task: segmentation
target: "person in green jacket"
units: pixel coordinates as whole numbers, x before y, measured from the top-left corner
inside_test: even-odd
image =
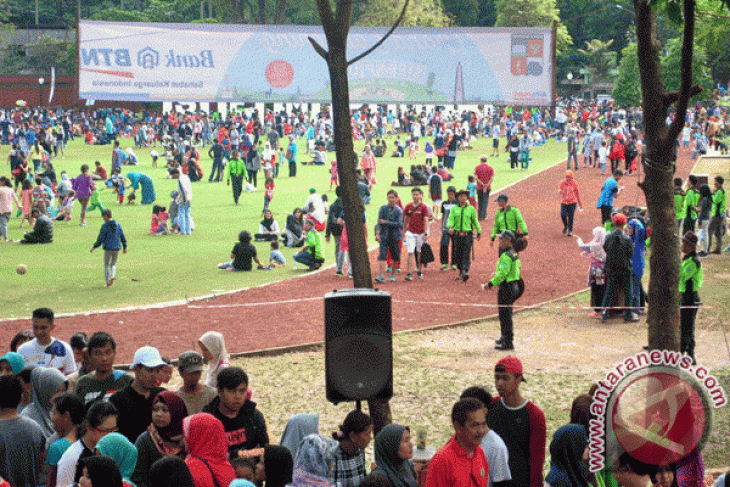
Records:
[[[526,225],[518,209],[508,204],[508,196],[505,194],[500,194],[495,201],[498,203],[499,209],[495,215],[495,219],[490,244],[492,247],[497,236],[503,231],[508,230],[515,234],[521,232],[526,239],[528,232]]]
[[[699,190],[697,186],[698,180],[695,175],[691,175],[687,178],[692,186],[687,190],[684,206],[685,212],[685,217],[682,232],[683,236],[687,231],[694,231],[697,217],[697,214],[700,198]]]
[[[474,234],[475,229],[477,234],[477,241],[481,236],[481,230],[476,211],[468,202],[469,194],[469,190],[462,190],[456,193],[459,204],[450,210],[446,227],[447,227],[449,235],[453,236],[453,247],[455,263],[460,272],[456,280],[468,281],[469,273]]]
[[[305,219],[303,226],[303,231],[306,235],[305,245],[301,252],[294,255],[293,259],[298,262],[308,266],[310,270],[314,270],[319,269],[324,261],[324,255],[321,241],[321,237],[314,228],[315,222],[311,219]]]
[[[675,210],[677,222],[677,232],[681,231],[682,227],[682,222],[686,215],[686,210],[685,206],[686,194],[682,188],[682,178],[674,178],[674,196]]]
[[[680,314],[681,333],[680,352],[687,354],[693,359],[693,364],[696,363],[694,352],[695,346],[695,321],[698,309],[696,304],[700,301],[698,291],[703,283],[703,272],[700,261],[696,253],[698,237],[690,230],[682,238],[682,248],[683,258],[680,269],[679,288],[681,305]]]
[[[516,237],[512,231],[506,230],[498,235],[501,253],[494,276],[483,288],[491,289],[495,286],[499,286],[497,298],[498,303],[501,333],[501,338],[496,341],[495,350],[514,350],[513,334],[512,305],[520,296],[523,290],[522,283],[520,278],[521,264],[518,254],[513,247]]]
[[[242,192],[243,180],[246,174],[245,162],[239,158],[238,150],[231,153],[231,158],[228,164],[226,172],[227,176],[226,181],[226,185],[231,185],[231,180],[233,181],[232,186],[234,203],[238,206],[239,202],[239,198]]]
[[[712,242],[714,236],[716,240],[716,248],[709,253],[717,254],[721,254],[723,224],[726,208],[726,195],[723,187],[724,178],[718,174],[714,179],[714,184],[715,190],[712,197],[712,207],[710,217],[708,245],[708,249],[712,249]]]

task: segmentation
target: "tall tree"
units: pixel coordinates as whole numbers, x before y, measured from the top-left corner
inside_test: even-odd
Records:
[[[332,101],[332,112],[334,127],[334,136],[343,203],[348,236],[355,288],[372,288],[372,279],[366,245],[362,203],[357,188],[356,168],[349,101],[349,85],[347,69],[350,65],[366,56],[383,43],[403,20],[407,11],[409,0],[405,1],[401,13],[390,30],[376,43],[370,48],[349,61],[346,56],[347,40],[353,15],[353,0],[337,0],[335,14],[329,0],[317,0],[317,6],[329,49],[325,49],[309,36],[309,40],[316,52],[326,61],[329,70]],[[367,401],[376,432],[392,421],[390,409],[388,401],[374,399]]]
[[[588,83],[588,89],[594,90],[596,83],[609,82],[613,80],[616,75],[616,66],[617,52],[610,50],[614,40],[602,41],[598,39],[594,39],[589,41],[585,41],[586,49],[578,49],[578,52],[584,56],[584,67],[582,70]]]
[[[624,106],[636,106],[641,104],[641,92],[638,57],[636,52],[637,48],[636,43],[630,43],[622,52],[622,57],[618,69],[618,74],[612,95],[617,104]]]
[[[444,12],[440,0],[409,0],[409,6],[401,24],[405,26],[432,27],[441,27],[451,25],[451,20]],[[368,0],[355,22],[356,25],[367,26],[389,26],[397,16],[402,9],[403,2],[396,0]]]
[[[682,44],[679,39],[672,39],[667,42],[664,50],[666,54],[661,58],[663,81],[667,90],[674,91],[679,90],[682,76],[681,67],[681,52]],[[692,83],[702,88],[702,92],[694,97],[694,99],[710,99],[712,96],[713,82],[708,64],[708,59],[704,47],[695,42],[693,48],[692,71]]]
[[[557,51],[561,52],[567,48],[572,44],[572,40],[565,26],[560,21],[560,13],[557,7],[555,0],[495,0],[497,12],[497,17],[495,27],[536,27],[551,28],[554,22],[558,22],[557,35]]]

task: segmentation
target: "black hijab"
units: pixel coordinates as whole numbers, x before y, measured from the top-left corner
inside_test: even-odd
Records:
[[[149,483],[150,487],[195,487],[193,478],[187,465],[184,460],[176,456],[167,456],[155,462],[150,469]]]
[[[80,460],[81,466],[87,469],[88,477],[91,481],[93,487],[123,487],[123,483],[121,474],[115,461],[109,457],[103,456],[92,456]]]
[[[264,469],[266,473],[266,487],[284,487],[292,482],[293,468],[293,461],[291,453],[286,447],[273,445],[269,445],[264,448]]]

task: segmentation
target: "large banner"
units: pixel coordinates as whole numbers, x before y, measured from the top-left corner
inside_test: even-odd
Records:
[[[245,25],[123,23],[83,20],[79,26],[79,97],[85,99],[134,101],[301,102],[331,102],[331,95],[328,70],[325,62],[314,50],[307,38],[311,36],[324,47],[328,46],[320,26],[259,26]],[[548,29],[524,28],[399,28],[374,52],[349,67],[350,100],[354,103],[489,104],[550,105],[552,92],[552,31]],[[385,35],[386,28],[352,27],[348,42],[348,60],[365,51]]]

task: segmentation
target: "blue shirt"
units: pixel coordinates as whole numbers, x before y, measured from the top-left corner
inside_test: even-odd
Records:
[[[105,251],[119,251],[122,247],[126,249],[127,245],[127,241],[121,226],[119,223],[114,220],[109,220],[104,223],[101,228],[97,239],[93,247],[94,248],[102,246]]]
[[[604,183],[597,205],[597,208],[601,208],[603,206],[612,206],[615,194],[618,190],[617,181],[613,177],[609,177]]]
[[[277,249],[278,250],[272,250],[270,253],[270,258],[269,256],[270,261],[272,261],[278,264],[286,264],[286,260],[282,252],[281,251]]]

